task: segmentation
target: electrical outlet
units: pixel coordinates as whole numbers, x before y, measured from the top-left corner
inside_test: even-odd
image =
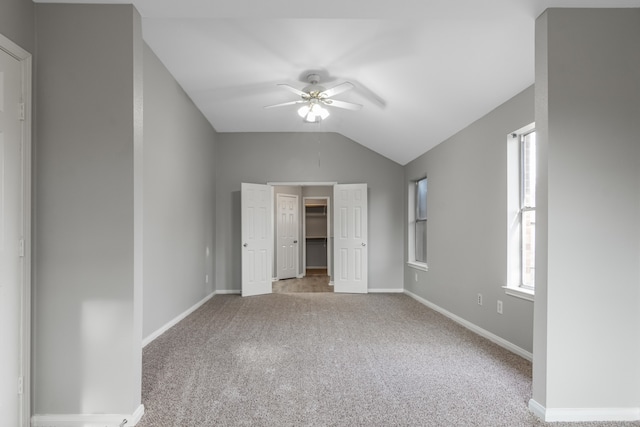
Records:
[[[502,314],[503,314],[503,302],[501,300],[497,300],[497,313]]]
[[[415,281],[418,282],[418,274],[416,271],[415,276]]]
[[[477,301],[478,305],[482,305],[482,294],[479,293],[477,297]]]
[[[205,276],[205,283],[209,283],[209,277],[207,273]]]

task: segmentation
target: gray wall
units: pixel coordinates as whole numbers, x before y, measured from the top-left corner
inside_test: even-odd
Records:
[[[640,9],[550,9],[538,19],[536,33],[536,122],[540,130],[541,163],[546,166],[539,171],[539,211],[537,240],[549,242],[539,247],[536,257],[544,261],[537,270],[536,289],[533,399],[548,410],[570,408],[603,408],[617,411],[621,408],[635,408],[636,418],[640,402],[640,126]]]
[[[29,52],[33,55],[34,51],[35,24],[34,17],[34,3],[30,0],[2,0],[0,3],[0,33],[11,40],[25,50]]]
[[[141,402],[141,262],[139,250],[141,242],[141,209],[134,192],[141,182],[139,166],[142,130],[142,91],[140,75],[142,64],[142,41],[139,16],[132,6],[38,4],[36,8],[37,30],[37,83],[36,102],[37,122],[35,194],[33,368],[33,411],[38,414],[83,414],[100,413],[131,414]]]
[[[425,272],[405,266],[405,289],[470,322],[528,351],[532,352],[533,320],[533,302],[506,295],[502,288],[507,282],[507,134],[534,122],[534,89],[530,87],[474,123],[405,166],[405,179],[402,191],[406,206],[409,183],[427,175],[428,179],[428,211],[427,252],[429,271]],[[496,308],[498,298],[503,301],[503,315],[498,314]],[[483,306],[477,304],[477,293],[483,294]],[[407,227],[407,215],[403,216],[403,224]],[[405,243],[405,260],[408,255]],[[406,227],[402,234],[407,235]]]
[[[149,47],[145,45],[144,56],[144,243],[144,300],[143,337],[146,337],[214,291],[215,183],[214,170],[216,132]]]
[[[404,216],[403,179],[403,168],[396,163],[338,134],[294,133],[239,133],[235,134],[219,134],[218,153],[216,167],[216,290],[237,290],[241,289],[240,194],[240,182],[264,183],[269,182],[316,182],[367,183],[369,192],[369,289],[402,289],[403,220]]]

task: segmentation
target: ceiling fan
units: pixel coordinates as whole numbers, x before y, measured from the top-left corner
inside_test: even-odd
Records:
[[[354,88],[353,84],[349,82],[345,82],[328,89],[319,85],[320,77],[318,74],[308,74],[307,79],[309,85],[301,90],[295,88],[287,84],[277,84],[301,97],[298,100],[266,106],[263,108],[271,108],[299,104],[304,104],[298,110],[298,114],[302,117],[305,122],[317,123],[329,116],[329,112],[324,106],[328,106],[352,110],[358,110],[362,108],[362,105],[349,102],[331,99],[335,95],[345,92]]]

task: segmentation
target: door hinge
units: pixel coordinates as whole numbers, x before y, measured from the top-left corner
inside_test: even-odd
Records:
[[[24,239],[20,239],[19,242],[19,247],[18,249],[20,258],[25,256],[25,244]]]
[[[18,394],[23,394],[23,378],[21,375],[18,379]]]
[[[24,103],[20,103],[19,106],[19,120],[25,121],[25,105]]]

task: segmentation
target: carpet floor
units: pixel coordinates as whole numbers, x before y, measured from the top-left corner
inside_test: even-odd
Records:
[[[333,286],[329,286],[329,276],[325,275],[306,275],[305,277],[298,279],[298,278],[279,280],[272,283],[272,292],[277,293],[310,292],[333,292]]]
[[[313,293],[286,293],[244,298],[233,295],[216,296],[143,349],[142,401],[147,409],[139,427],[202,426],[544,426],[640,426],[640,423],[542,423],[528,411],[527,404],[531,394],[531,364],[402,294],[349,295],[317,292]]]

